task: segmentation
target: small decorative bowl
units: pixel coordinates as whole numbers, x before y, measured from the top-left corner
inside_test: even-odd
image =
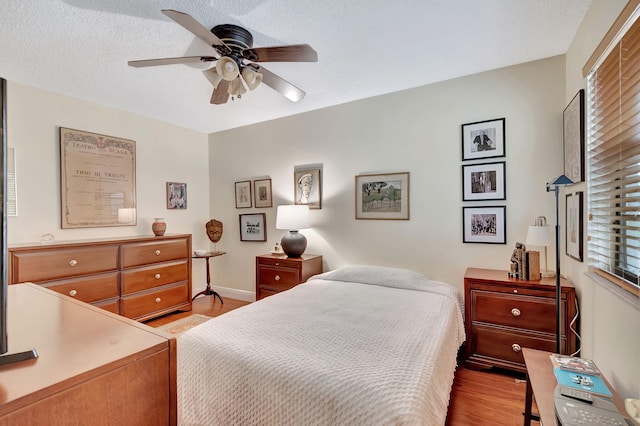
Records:
[[[209,252],[206,250],[194,250],[194,254],[197,256],[203,256],[207,254]]]

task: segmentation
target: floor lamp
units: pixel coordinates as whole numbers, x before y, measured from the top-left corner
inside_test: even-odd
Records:
[[[547,183],[546,187],[546,191],[549,192],[553,191],[555,194],[555,204],[556,234],[555,238],[556,252],[556,353],[561,353],[561,295],[560,272],[560,233],[559,210],[559,190],[561,186],[569,185],[575,183],[563,174],[551,183]]]

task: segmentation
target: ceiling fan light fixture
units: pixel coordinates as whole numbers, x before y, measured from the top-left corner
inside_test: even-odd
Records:
[[[207,70],[203,71],[203,73],[213,86],[215,88],[217,88],[219,84],[222,79],[221,75],[217,72],[216,68],[212,68]]]
[[[245,67],[242,71],[241,75],[250,90],[254,90],[256,88],[261,84],[263,79],[263,75],[249,67]]]
[[[245,93],[246,93],[246,89],[244,86],[240,77],[239,77],[229,83],[228,94],[234,97],[238,97],[238,98]]]
[[[232,59],[228,57],[222,57],[217,61],[216,66],[217,73],[225,80],[229,81],[233,81],[238,77],[239,73],[239,69],[237,63]]]

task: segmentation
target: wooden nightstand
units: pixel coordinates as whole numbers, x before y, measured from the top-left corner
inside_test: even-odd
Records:
[[[259,300],[270,295],[286,290],[306,281],[312,276],[322,272],[322,255],[309,255],[305,254],[298,258],[290,258],[285,255],[277,255],[267,254],[256,257],[256,300]]]
[[[509,277],[507,271],[468,268],[464,277],[465,291],[465,327],[467,338],[465,345],[465,364],[471,368],[483,368],[498,367],[521,372],[526,372],[524,360],[521,352],[524,347],[554,352],[556,343],[555,329],[555,278],[527,281]],[[564,354],[576,352],[577,337],[570,328],[570,324],[577,314],[575,289],[566,279],[561,279],[561,347]]]

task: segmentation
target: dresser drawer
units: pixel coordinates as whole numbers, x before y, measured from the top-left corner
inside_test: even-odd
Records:
[[[118,269],[117,259],[118,245],[93,247],[84,247],[61,249],[57,248],[49,250],[19,251],[12,252],[12,283],[31,282],[38,283],[63,278],[109,271]]]
[[[289,289],[299,284],[299,273],[298,269],[260,265],[259,268],[259,285],[264,286],[281,291]]]
[[[175,307],[188,305],[190,301],[189,289],[187,284],[183,284],[166,288],[162,288],[152,291],[141,293],[131,296],[126,296],[121,299],[121,310],[120,314],[131,319],[138,319],[155,316],[159,311],[173,311]]]
[[[176,240],[155,241],[140,243],[124,244],[121,248],[121,260],[122,268],[127,268],[144,265],[152,263],[156,263],[179,259],[190,258],[189,243],[187,239],[180,239]]]
[[[475,290],[471,291],[472,301],[471,321],[476,321],[547,333],[555,333],[555,299],[551,298],[528,296],[509,293],[499,293],[484,291]]]
[[[120,307],[120,300],[121,299],[117,298],[98,302],[93,304],[95,306],[118,315],[120,312],[119,305]]]
[[[83,277],[50,282],[41,285],[55,291],[85,302],[89,303],[112,298],[118,298],[119,294],[119,290],[118,271],[108,273]]]
[[[526,347],[551,352],[555,352],[555,336],[543,336],[527,333],[522,333],[515,331],[479,325],[473,325],[471,340],[473,342],[471,350],[473,357],[489,358],[497,364],[503,362],[517,364],[524,369],[524,361],[522,355],[521,348]],[[562,345],[564,346],[565,340],[563,339]]]
[[[176,282],[188,280],[188,260],[183,261],[167,263],[145,267],[130,269],[122,272],[122,295],[125,295],[157,287]]]

